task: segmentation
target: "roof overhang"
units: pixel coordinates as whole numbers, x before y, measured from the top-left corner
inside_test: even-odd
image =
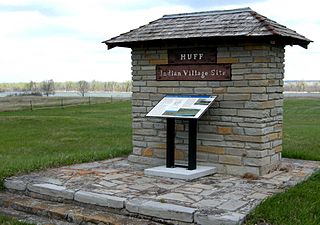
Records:
[[[117,47],[135,48],[140,47],[162,47],[171,46],[176,44],[188,46],[195,45],[208,45],[206,44],[215,45],[228,44],[251,43],[255,43],[277,45],[284,45],[282,46],[288,45],[292,46],[294,45],[298,45],[306,49],[307,49],[308,45],[314,41],[308,40],[301,40],[290,37],[286,37],[274,35],[270,36],[238,36],[216,37],[207,37],[203,38],[195,37],[197,38],[172,39],[168,39],[141,41],[120,42],[114,41],[112,39],[101,42],[108,46],[108,50]]]

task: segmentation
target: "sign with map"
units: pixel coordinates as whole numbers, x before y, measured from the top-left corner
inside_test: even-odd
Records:
[[[197,119],[201,117],[204,113],[212,104],[216,96],[199,95],[197,96],[175,95],[167,95],[145,116],[149,117],[176,118]]]

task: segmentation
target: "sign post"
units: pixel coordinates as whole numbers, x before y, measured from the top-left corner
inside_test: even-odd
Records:
[[[168,95],[161,100],[146,116],[149,117],[156,117],[167,118],[167,141],[166,145],[167,149],[166,156],[166,168],[185,167],[189,170],[195,170],[197,167],[197,159],[196,155],[197,149],[197,121],[212,104],[216,96],[182,96]],[[175,164],[175,153],[174,155],[175,147],[175,118],[186,119],[189,121],[189,128],[188,135],[189,139],[188,150],[188,164],[187,166]]]

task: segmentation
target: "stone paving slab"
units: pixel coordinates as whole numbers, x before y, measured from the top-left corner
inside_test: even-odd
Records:
[[[58,203],[37,199],[31,198],[27,196],[15,195],[11,193],[2,193],[0,195],[0,202],[5,207],[0,207],[0,213],[17,218],[21,221],[32,223],[39,225],[74,225],[78,224],[85,225],[101,224],[116,225],[160,225],[160,223],[152,222],[149,220],[143,219],[117,214],[103,210],[65,203]]]
[[[139,199],[133,199],[126,202],[126,209],[130,212],[132,212],[140,214],[154,217],[158,217],[164,219],[180,221],[187,222],[193,222],[193,215],[196,209],[182,206],[174,204],[162,203],[160,203],[156,201],[145,200]]]
[[[34,192],[39,194],[51,196],[55,197],[59,197],[65,199],[72,200],[74,199],[74,195],[75,191],[76,190],[68,189],[66,187],[48,183],[41,183],[39,184],[25,184],[27,185],[27,189],[31,192]],[[16,188],[11,188],[14,189]]]
[[[101,206],[105,206],[107,207],[120,209],[124,208],[124,203],[126,199],[125,198],[96,193],[84,191],[77,191],[74,196],[74,200],[78,202],[91,204]]]
[[[169,178],[146,176],[143,171],[146,167],[139,165],[133,165],[123,158],[63,167],[6,179],[5,185],[8,190],[15,191],[27,195],[41,197],[57,197],[87,204],[115,208],[121,213],[135,213],[144,216],[161,219],[177,224],[217,224],[221,223],[228,224],[237,224],[242,222],[247,214],[264,199],[274,194],[282,191],[304,180],[320,167],[320,162],[285,159],[277,171],[259,178],[244,179],[236,176],[217,174],[204,177],[191,181],[180,180]]]

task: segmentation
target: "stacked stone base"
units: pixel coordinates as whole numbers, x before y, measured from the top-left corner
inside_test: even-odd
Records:
[[[272,164],[266,165],[261,167],[243,166],[235,166],[233,165],[214,163],[197,161],[197,165],[202,166],[207,166],[214,167],[216,168],[216,172],[222,174],[227,174],[239,176],[247,176],[245,175],[251,176],[249,175],[260,176],[270,173],[276,170],[281,164],[281,160],[279,160]],[[151,167],[165,165],[165,159],[154,158],[150,157],[140,156],[131,154],[128,158],[128,161],[132,163],[141,164],[147,165]],[[176,162],[179,164],[185,164],[188,162],[184,161],[178,160]]]

